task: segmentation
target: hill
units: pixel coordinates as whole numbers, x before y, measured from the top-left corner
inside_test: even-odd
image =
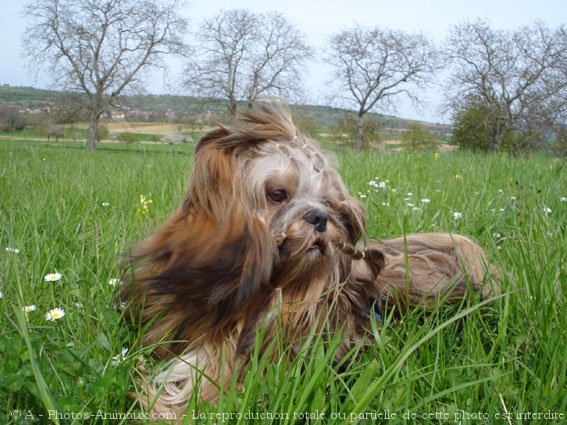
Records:
[[[193,116],[207,113],[220,120],[226,113],[226,103],[222,100],[197,98],[188,96],[170,95],[160,95],[145,94],[121,96],[121,104],[117,106],[117,110],[141,111],[156,116],[170,117],[181,116]],[[0,104],[7,104],[18,105],[23,108],[33,110],[55,105],[62,101],[66,93],[62,91],[39,89],[31,87],[16,87],[5,85],[0,87]],[[331,128],[341,115],[354,113],[346,109],[317,105],[290,105],[294,115],[313,122],[320,128],[327,129]],[[414,121],[386,115],[372,113],[368,114],[377,121],[382,128],[396,130],[404,129],[409,123]],[[427,122],[421,123],[439,135],[445,135],[451,133],[451,127]]]

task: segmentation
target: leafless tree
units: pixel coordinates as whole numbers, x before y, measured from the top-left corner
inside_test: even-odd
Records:
[[[407,96],[414,102],[419,103],[417,92],[426,85],[435,68],[436,62],[436,53],[430,41],[422,34],[411,34],[395,30],[357,26],[333,34],[330,38],[330,47],[325,59],[333,68],[333,77],[342,93],[346,93],[346,100],[357,108],[357,123],[358,131],[356,145],[356,151],[360,150],[364,142],[363,126],[365,114],[377,108],[385,108],[388,102],[401,95]]]
[[[289,22],[287,18],[279,13],[258,14],[244,9],[235,9],[221,12],[203,22],[196,34],[200,47],[189,62],[185,73],[187,77],[185,84],[189,92],[196,95],[214,98],[225,98],[228,102],[228,110],[233,116],[236,112],[240,101],[250,103],[263,95],[275,95],[289,97],[300,93],[302,80],[303,63],[310,58],[312,54],[303,34]]]
[[[565,118],[567,110],[567,40],[565,27],[552,30],[537,22],[513,31],[493,30],[486,21],[480,20],[455,26],[451,31],[446,42],[446,58],[452,63],[451,76],[447,84],[447,90],[449,107],[456,112],[466,106],[465,102],[472,97],[479,99],[485,104],[484,108],[489,111],[490,151],[496,151],[500,148],[505,136],[513,130],[547,131]]]
[[[151,68],[164,66],[163,57],[168,54],[183,54],[185,47],[182,39],[187,27],[187,21],[176,12],[180,5],[178,0],[29,0],[24,7],[24,13],[29,22],[23,38],[26,53],[32,63],[49,71],[54,84],[67,90],[81,92],[88,98],[87,107],[90,124],[86,150],[95,150],[97,129],[101,117],[105,111],[127,87],[139,82],[143,72]]]

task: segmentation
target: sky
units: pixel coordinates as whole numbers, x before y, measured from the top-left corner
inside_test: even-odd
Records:
[[[408,32],[422,32],[438,44],[443,41],[452,26],[479,18],[487,20],[494,29],[512,30],[537,20],[553,28],[567,23],[567,0],[344,0],[340,1],[326,0],[193,0],[180,12],[190,20],[190,29],[195,29],[203,19],[213,16],[221,10],[244,8],[258,12],[277,11],[283,14],[305,34],[308,41],[318,53],[306,67],[305,90],[307,103],[322,104],[332,94],[327,91],[330,72],[320,59],[330,34],[350,27],[355,24],[396,29]],[[27,23],[21,11],[26,0],[0,0],[0,84],[49,88],[50,83],[46,75],[35,77],[22,54],[21,37]],[[440,112],[443,96],[440,85],[438,84],[420,94],[424,104],[418,111],[408,102],[399,100],[396,110],[387,112],[404,118],[417,119],[433,122],[447,122],[448,118]],[[181,80],[182,64],[177,61],[170,61],[171,67],[167,75],[156,73],[151,75],[146,85],[146,92],[156,94],[183,94],[178,84],[170,84]]]

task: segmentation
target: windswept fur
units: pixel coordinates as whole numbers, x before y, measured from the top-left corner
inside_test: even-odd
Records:
[[[222,387],[221,377],[239,376],[249,360],[258,326],[266,326],[266,345],[280,326],[291,354],[301,345],[302,337],[321,326],[321,317],[325,318],[332,332],[341,332],[343,343],[336,354],[340,357],[346,353],[354,341],[363,338],[372,309],[398,305],[426,308],[439,300],[450,302],[461,299],[470,290],[489,296],[486,275],[495,271],[487,263],[482,249],[469,239],[459,235],[439,234],[412,235],[394,240],[368,243],[365,238],[364,208],[348,191],[338,174],[316,148],[294,126],[288,109],[259,106],[256,110],[243,112],[236,127],[220,126],[206,134],[197,144],[188,193],[179,209],[136,250],[135,256],[139,266],[122,294],[131,300],[134,315],[150,327],[142,342],[159,345],[156,354],[171,361],[167,367],[150,380],[140,402],[158,412],[183,412],[193,391],[199,387],[201,400],[214,401]]]

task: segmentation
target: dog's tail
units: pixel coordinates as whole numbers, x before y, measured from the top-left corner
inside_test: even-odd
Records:
[[[497,268],[488,263],[483,249],[469,238],[460,235],[443,233],[423,233],[378,242],[371,247],[383,252],[385,259],[385,266],[377,276],[376,281],[381,291],[382,304],[385,308],[410,306],[427,309],[441,303],[451,304],[459,302],[468,294],[477,293],[482,300],[499,293],[499,287],[497,283],[499,272]]]

